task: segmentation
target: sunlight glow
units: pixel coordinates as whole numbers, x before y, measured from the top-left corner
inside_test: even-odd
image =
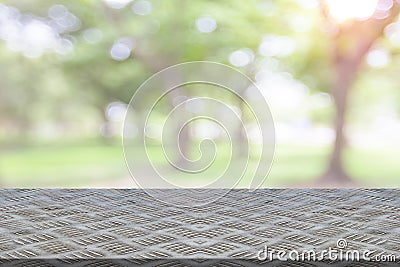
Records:
[[[324,0],[328,6],[331,16],[339,22],[343,22],[349,19],[365,19],[371,17],[374,13],[378,3],[378,0]]]

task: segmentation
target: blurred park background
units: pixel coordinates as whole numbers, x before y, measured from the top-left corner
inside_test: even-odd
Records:
[[[225,63],[245,73],[258,84],[268,102],[275,121],[277,143],[274,164],[263,186],[270,187],[346,186],[350,184],[365,187],[398,187],[400,174],[400,39],[399,3],[391,0],[331,0],[321,1],[311,0],[209,1],[167,0],[109,0],[59,1],[2,0],[0,6],[0,187],[135,187],[124,163],[121,141],[122,126],[127,104],[137,88],[151,75],[168,66],[186,61],[205,60]],[[138,131],[133,124],[132,134]]]

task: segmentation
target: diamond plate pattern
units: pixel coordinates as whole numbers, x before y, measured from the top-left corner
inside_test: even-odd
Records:
[[[329,246],[334,247],[338,239],[344,238],[352,249],[371,250],[375,256],[384,253],[399,256],[400,240],[400,190],[392,189],[322,189],[261,189],[251,192],[244,190],[232,190],[217,201],[204,206],[188,207],[176,207],[157,201],[139,189],[112,189],[108,190],[78,189],[13,189],[0,191],[0,259],[48,258],[79,259],[116,258],[131,258],[137,261],[148,259],[179,258],[221,258],[254,259],[258,251],[266,245],[278,249],[308,249],[323,250]],[[183,203],[194,202],[200,203],[202,199],[210,199],[219,189],[200,190],[197,195],[195,190],[163,190],[160,194],[166,197],[178,199]],[[164,262],[165,266],[186,266],[183,262],[171,262]],[[215,266],[242,266],[237,262],[227,263]]]

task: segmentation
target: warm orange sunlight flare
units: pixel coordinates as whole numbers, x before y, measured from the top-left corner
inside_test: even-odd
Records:
[[[365,19],[371,17],[374,13],[379,0],[325,0],[328,6],[330,13],[333,18],[339,22],[343,22],[349,19]]]

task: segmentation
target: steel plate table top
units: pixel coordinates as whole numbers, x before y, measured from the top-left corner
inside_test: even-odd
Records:
[[[204,205],[188,206],[174,206],[155,199],[144,191],[139,189],[0,189],[0,259],[48,258],[71,259],[128,258],[132,259],[197,258],[255,259],[258,252],[266,246],[272,249],[294,250],[313,249],[318,251],[337,246],[338,239],[345,241],[347,249],[370,250],[372,255],[389,254],[399,256],[400,250],[400,190],[394,189],[260,189],[253,191],[242,189],[226,191],[224,196],[216,201]],[[175,198],[184,203],[200,203],[224,189],[197,190],[183,189],[161,190],[164,197],[171,199]]]

